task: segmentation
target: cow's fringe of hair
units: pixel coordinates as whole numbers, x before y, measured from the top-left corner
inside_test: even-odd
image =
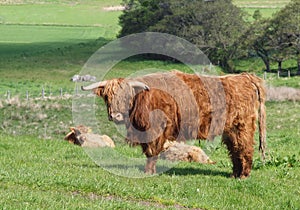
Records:
[[[104,95],[112,98],[117,92],[121,82],[124,80],[122,79],[111,79],[113,80],[108,80],[108,81],[105,88],[104,88],[102,93],[100,94],[103,95]]]

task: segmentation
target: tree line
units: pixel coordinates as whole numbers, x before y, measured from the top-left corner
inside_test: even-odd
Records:
[[[122,37],[133,33],[146,32],[159,32],[171,34],[185,39],[196,45],[199,48],[207,55],[213,64],[221,66],[226,72],[234,72],[233,60],[257,56],[264,62],[266,71],[270,71],[270,62],[277,62],[279,72],[282,68],[282,64],[285,60],[292,59],[297,61],[297,74],[300,74],[300,0],[293,0],[283,8],[277,12],[270,18],[263,18],[259,10],[255,11],[253,15],[254,21],[249,21],[248,14],[244,12],[240,8],[233,4],[231,0],[127,0],[123,0],[126,9],[120,17],[119,22],[122,27],[118,37]]]

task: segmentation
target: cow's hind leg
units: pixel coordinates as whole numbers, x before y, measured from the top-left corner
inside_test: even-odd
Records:
[[[145,173],[151,174],[155,174],[156,172],[156,164],[158,157],[159,156],[154,156],[152,157],[147,157],[147,160],[145,168]]]
[[[158,159],[158,155],[155,153],[154,153],[152,148],[150,144],[152,143],[152,142],[150,143],[143,143],[141,144],[143,152],[146,155],[147,159],[144,172],[150,174],[155,174],[156,172],[156,164]]]
[[[145,173],[154,174],[156,173],[156,165],[158,158],[158,156],[163,149],[163,146],[165,142],[165,138],[162,136],[160,136],[160,137],[150,142],[141,144],[143,152],[146,155],[147,159],[146,165],[145,168]]]
[[[253,136],[254,132],[246,132],[246,129],[238,128],[240,129],[234,129],[228,132],[224,132],[224,133],[222,137],[223,141],[226,145],[229,151],[229,154],[232,160],[233,166],[233,172],[232,176],[236,178],[245,178],[249,176],[251,171],[253,158],[253,154],[254,150],[253,148],[254,142],[254,138]]]

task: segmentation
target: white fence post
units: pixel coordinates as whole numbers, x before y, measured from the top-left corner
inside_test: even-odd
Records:
[[[10,90],[8,90],[7,93],[7,99],[10,100]]]
[[[42,89],[42,97],[44,100],[45,91],[44,90],[44,86]]]
[[[75,90],[75,94],[78,95],[78,85],[76,83]]]
[[[264,74],[263,77],[265,81],[267,78],[267,73],[268,72],[264,71]]]
[[[40,91],[30,91],[25,89],[23,93],[23,90],[18,96],[21,96],[21,100],[22,99],[29,101],[31,96],[32,99],[43,99],[47,98],[46,91],[44,87],[42,87],[42,88]],[[50,94],[49,96],[50,98],[50,95],[54,97],[55,98],[59,98],[63,99],[64,93],[68,95],[69,93],[74,94],[73,90],[67,90],[69,89],[64,90],[63,88],[59,88],[57,91],[51,89],[51,92],[48,93]],[[3,98],[7,100],[11,100],[13,92],[10,90],[6,90],[2,96]],[[80,88],[77,84],[75,88],[75,93],[76,95],[80,94],[79,92],[79,88]],[[38,92],[39,92],[41,93],[39,94]]]

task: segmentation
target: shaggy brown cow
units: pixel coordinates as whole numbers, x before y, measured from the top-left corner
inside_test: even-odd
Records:
[[[125,123],[127,130],[126,140],[133,144],[140,144],[147,159],[145,172],[152,174],[156,172],[156,162],[165,142],[170,141],[192,139],[207,139],[211,140],[218,135],[222,135],[223,142],[227,147],[233,163],[233,177],[244,178],[250,176],[254,149],[254,135],[256,128],[256,121],[258,116],[260,149],[264,157],[266,137],[265,132],[265,92],[262,79],[247,73],[219,77],[213,76],[201,76],[194,74],[188,74],[177,71],[172,72],[151,74],[132,79],[114,79],[96,83],[82,88],[82,90],[93,90],[95,94],[103,98],[106,104],[109,119],[117,123]]]

